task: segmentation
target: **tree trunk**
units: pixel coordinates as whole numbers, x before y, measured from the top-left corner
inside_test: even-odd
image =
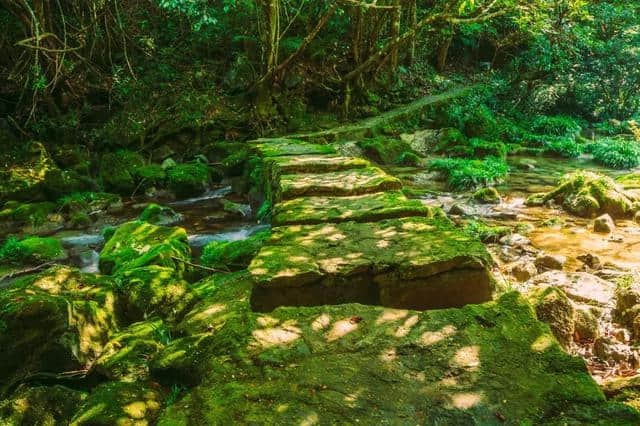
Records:
[[[416,0],[409,0],[409,27],[412,28],[417,25],[417,9]],[[406,64],[409,66],[413,65],[415,61],[416,49],[416,39],[417,38],[413,37],[410,42],[409,47],[406,58]]]
[[[395,39],[399,36],[400,32],[401,16],[401,9],[400,0],[393,0],[393,4],[394,8],[392,14],[391,29],[390,33],[391,39]],[[390,70],[393,76],[397,71],[398,65],[399,49],[399,45],[396,44],[391,50],[390,55]]]
[[[449,34],[444,41],[440,45],[438,49],[437,58],[437,68],[438,72],[442,72],[445,70],[448,56],[449,49],[452,42],[453,36]]]

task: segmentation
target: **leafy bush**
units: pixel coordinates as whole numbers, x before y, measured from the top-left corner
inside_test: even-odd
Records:
[[[440,159],[432,161],[429,165],[430,170],[437,171],[446,179],[449,186],[455,190],[459,190],[473,188],[479,186],[487,186],[495,183],[506,176],[509,170],[508,166],[504,160],[496,157],[488,157],[483,160],[457,159]]]
[[[549,141],[545,142],[544,147],[545,153],[567,158],[577,158],[582,154],[583,150],[583,146],[577,143],[575,139],[563,137],[559,137]]]
[[[531,131],[534,133],[543,135],[566,136],[580,132],[582,127],[577,119],[563,115],[553,116],[546,116],[542,115],[535,118],[531,125]]]
[[[587,149],[593,156],[595,161],[607,167],[618,169],[627,169],[634,168],[640,165],[640,144],[634,141],[621,139],[604,139],[589,145]]]
[[[29,254],[26,248],[22,245],[20,243],[18,239],[14,237],[9,237],[5,242],[0,248],[0,261],[11,262],[18,262],[28,257]]]

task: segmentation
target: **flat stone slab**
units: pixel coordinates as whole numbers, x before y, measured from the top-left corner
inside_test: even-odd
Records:
[[[329,145],[305,143],[301,141],[293,139],[261,139],[256,141],[255,146],[259,153],[264,157],[292,156],[311,155],[319,155],[336,154],[336,150]]]
[[[307,173],[325,173],[370,167],[371,163],[365,159],[352,157],[346,157],[327,155],[307,155],[298,157],[291,156],[273,157],[265,160],[266,165],[279,175]]]
[[[274,228],[272,237],[250,264],[249,269],[255,283],[251,302],[256,310],[267,311],[279,306],[308,306],[338,304],[351,302],[409,309],[426,309],[462,306],[471,303],[481,303],[491,299],[493,280],[486,266],[490,264],[490,256],[481,242],[465,235],[443,219],[411,218],[385,220],[377,223],[346,222],[337,224],[301,225]]]
[[[338,223],[347,221],[366,222],[374,222],[386,219],[417,216],[427,217],[433,215],[433,210],[418,200],[409,200],[399,190],[386,192],[346,197],[306,197],[298,198],[277,204],[274,208],[272,220],[272,226],[278,226],[304,224]]]
[[[318,174],[304,174],[282,175],[277,182],[273,182],[277,201],[282,200],[288,200],[299,197],[310,196],[352,196],[391,190],[398,190],[402,188],[402,184],[400,180],[387,174],[382,170],[376,167]]]
[[[196,385],[185,390],[184,395],[161,414],[158,425],[255,423],[285,425],[317,424],[410,425],[639,424],[640,416],[634,409],[607,401],[595,381],[590,377],[583,361],[564,352],[545,324],[537,320],[531,306],[516,292],[508,293],[495,302],[455,309],[420,312],[354,304],[303,308],[280,308],[268,314],[260,314],[236,307],[246,296],[239,291],[244,283],[220,287],[213,300],[197,308],[192,317],[207,318],[204,326],[188,327],[203,330],[200,334],[173,340],[154,361],[156,370],[178,377],[194,377]],[[229,292],[240,293],[230,300]]]

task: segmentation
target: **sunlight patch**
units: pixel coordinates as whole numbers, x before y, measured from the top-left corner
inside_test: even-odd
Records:
[[[416,325],[419,320],[419,316],[417,315],[413,315],[406,320],[403,325],[402,325],[396,329],[395,334],[396,337],[404,337],[409,334],[410,331],[412,327]]]
[[[331,330],[327,334],[326,339],[328,342],[332,342],[354,331],[359,327],[358,323],[353,321],[352,318],[348,318],[335,322]]]
[[[457,351],[452,361],[452,365],[458,367],[464,368],[472,371],[477,370],[480,365],[479,353],[480,349],[478,345],[468,346],[462,348]]]
[[[376,324],[379,325],[383,324],[387,322],[391,322],[400,320],[406,317],[409,311],[405,310],[385,309],[380,317],[376,320]]]
[[[455,326],[451,325],[447,325],[438,331],[428,331],[423,333],[420,338],[420,343],[427,346],[435,344],[455,334],[457,330]]]
[[[317,332],[322,330],[328,327],[330,323],[331,319],[331,318],[328,314],[324,313],[323,313],[314,320],[312,324],[312,329]]]
[[[301,337],[302,332],[299,328],[292,326],[286,326],[284,327],[263,329],[259,330],[254,330],[252,334],[256,344],[263,348],[268,348],[281,345],[285,345],[293,342]]]
[[[459,393],[451,396],[451,400],[452,404],[455,408],[464,410],[469,409],[477,405],[481,402],[483,398],[481,394],[476,392],[467,392],[465,393]]]
[[[539,352],[543,352],[553,345],[554,343],[554,339],[550,336],[552,335],[544,334],[540,336],[532,343],[531,348],[534,351]]]

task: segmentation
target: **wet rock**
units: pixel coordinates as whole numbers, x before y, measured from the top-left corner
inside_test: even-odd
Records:
[[[528,285],[542,287],[556,287],[562,289],[567,295],[571,299],[579,303],[587,303],[596,306],[611,306],[613,302],[614,290],[614,284],[601,279],[594,275],[583,272],[578,272],[548,271],[533,278],[527,282]]]
[[[190,255],[187,233],[183,228],[158,226],[139,221],[134,221],[122,225],[118,227],[112,237],[108,239],[100,254],[100,271],[108,274],[128,269],[151,265],[156,265],[174,268],[179,272],[185,269],[183,261],[189,261]]]
[[[577,342],[594,341],[599,335],[599,329],[598,318],[593,313],[591,309],[583,306],[580,306],[575,309],[574,319],[575,327],[574,340]]]
[[[567,260],[566,256],[558,255],[544,254],[540,254],[535,260],[535,264],[539,269],[544,270],[562,270]]]
[[[562,346],[566,349],[570,348],[575,334],[575,310],[573,304],[562,290],[558,288],[550,287],[543,289],[537,289],[527,294],[527,297],[535,308],[536,314],[539,320],[548,324],[552,332]]]
[[[610,215],[606,214],[595,219],[594,224],[594,231],[600,233],[609,233],[613,232],[616,228],[615,224],[613,220]]]
[[[83,274],[73,268],[55,267],[39,274],[22,278],[0,293],[0,360],[0,395],[6,385],[37,373],[58,373],[86,368],[101,352],[103,347],[117,328],[116,315],[117,309],[116,298],[112,289],[116,286],[110,279],[89,274]]]
[[[205,192],[209,186],[210,182],[210,172],[207,164],[199,162],[193,162],[195,163],[179,164],[166,169],[168,188],[175,193],[179,198],[193,197],[201,194]]]
[[[501,197],[498,191],[492,187],[487,188],[482,188],[475,192],[472,197],[474,201],[483,204],[499,204],[501,201]]]
[[[558,187],[549,193],[543,194],[537,194],[528,198],[526,204],[532,206],[542,205],[552,200],[561,205],[566,211],[581,217],[594,217],[604,214],[608,214],[614,218],[622,218],[633,216],[638,208],[636,197],[630,192],[626,190],[610,178],[605,176],[589,172],[577,172],[563,177]]]
[[[640,339],[640,284],[631,276],[627,276],[618,280],[618,284],[615,291],[616,301],[615,316],[631,333],[634,339]]]
[[[520,234],[515,233],[502,237],[499,242],[504,245],[515,247],[522,247],[528,246],[532,243],[528,238]]]
[[[628,405],[640,411],[640,376],[635,376],[633,377],[629,377],[621,378],[617,377],[607,380],[603,386],[603,390],[608,399],[612,401],[623,403]]]
[[[0,170],[0,201],[12,200],[23,201],[37,201],[45,199],[44,189],[45,177],[48,171],[58,170],[58,168],[42,143],[34,141],[28,143],[26,157],[24,161],[9,166]]]
[[[602,264],[600,259],[598,256],[591,254],[584,254],[586,255],[581,255],[577,257],[577,259],[584,263],[588,268],[592,269],[597,270],[602,268]]]
[[[530,261],[519,261],[512,265],[509,270],[510,274],[516,278],[519,282],[524,282],[537,275],[538,271],[534,263]]]
[[[633,361],[637,355],[634,352],[630,347],[624,344],[618,343],[607,337],[602,336],[596,339],[594,343],[594,354],[599,358],[605,361],[612,361],[618,363],[623,362],[634,364],[638,361]]]
[[[154,203],[150,203],[143,211],[140,215],[139,220],[147,222],[155,225],[166,226],[173,226],[183,221],[184,217],[183,215],[176,212],[169,207],[163,206]]]
[[[461,216],[472,216],[474,213],[471,207],[461,204],[457,204],[457,203],[452,205],[448,212],[450,215]]]
[[[638,224],[640,224],[640,211],[636,212],[636,213],[634,217],[634,221]]]

